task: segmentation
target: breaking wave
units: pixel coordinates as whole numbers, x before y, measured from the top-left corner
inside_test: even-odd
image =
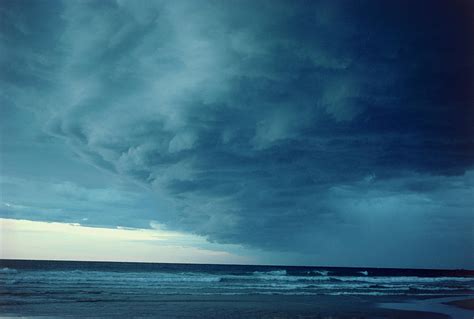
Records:
[[[159,266],[139,265],[101,264],[93,267],[86,263],[82,270],[77,262],[54,268],[49,263],[43,268],[39,267],[21,268],[12,266],[0,268],[0,295],[13,296],[27,300],[31,299],[52,298],[56,300],[82,300],[98,295],[102,298],[126,298],[130,295],[136,296],[169,295],[228,295],[271,294],[294,295],[448,295],[465,295],[474,293],[474,276],[466,272],[467,276],[459,276],[452,272],[441,272],[445,276],[437,276],[430,272],[418,271],[334,268],[326,269],[312,269],[308,267],[293,267],[279,268],[259,266],[168,265]]]
[[[6,267],[0,269],[0,274],[14,274],[18,272],[16,269],[13,269]]]

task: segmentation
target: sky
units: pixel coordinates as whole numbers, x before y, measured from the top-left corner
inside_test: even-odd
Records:
[[[107,1],[28,1],[0,0],[0,258],[103,260],[438,268],[474,268],[474,5],[469,1],[318,1],[209,1]]]

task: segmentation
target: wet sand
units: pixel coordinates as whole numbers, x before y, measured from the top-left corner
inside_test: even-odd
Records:
[[[470,319],[474,318],[474,311],[465,307],[461,307],[460,305],[465,306],[473,299],[466,299],[466,297],[442,297],[440,298],[420,299],[410,300],[394,303],[381,303],[377,306],[381,307],[400,310],[415,311],[419,311],[424,312],[429,311],[449,316],[450,318],[461,319]]]
[[[385,318],[389,319],[440,318],[450,318],[447,314],[435,313],[430,308],[422,307],[407,309],[392,309],[386,305],[428,305],[433,303],[433,299],[404,297],[337,296],[283,296],[279,295],[267,296],[258,295],[252,296],[190,296],[176,295],[174,296],[154,296],[148,300],[138,301],[117,300],[113,301],[76,301],[57,303],[39,303],[0,305],[0,317],[36,317],[41,316],[56,317],[129,317],[184,318],[230,318],[264,318],[281,319],[285,318],[352,319],[356,318],[377,319]],[[449,309],[471,311],[450,305],[443,304]]]
[[[470,310],[474,311],[474,298],[470,298],[472,299],[466,299],[448,302],[446,304],[458,307],[463,309]]]

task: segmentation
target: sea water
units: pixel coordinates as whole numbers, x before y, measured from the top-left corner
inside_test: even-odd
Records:
[[[150,296],[163,295],[369,295],[374,296],[389,295],[458,296],[474,294],[474,271],[462,270],[438,270],[314,267],[193,264],[141,263],[102,262],[0,260],[0,305],[18,305],[31,303],[80,301],[78,302],[147,300]]]

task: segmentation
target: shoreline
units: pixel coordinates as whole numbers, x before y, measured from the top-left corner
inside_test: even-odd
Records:
[[[113,316],[126,317],[198,318],[226,318],[231,319],[244,318],[248,319],[257,318],[273,319],[300,318],[318,318],[347,319],[352,318],[379,319],[383,318],[392,319],[409,319],[422,318],[445,319],[449,317],[459,319],[473,317],[474,311],[465,309],[453,304],[446,304],[446,302],[465,302],[474,296],[465,296],[434,298],[427,298],[408,296],[329,296],[325,295],[311,296],[255,295],[228,296],[216,295],[197,296],[183,295],[162,295],[160,296],[148,296],[140,300],[115,300],[75,301],[43,303],[39,304],[34,303],[11,305],[0,304],[0,318],[17,317],[109,317]]]
[[[474,317],[474,312],[473,297],[471,294],[470,296],[443,297],[439,297],[424,299],[413,299],[400,302],[380,303],[376,306],[383,308],[408,311],[432,312],[449,316],[454,319],[470,319]]]
[[[450,305],[464,309],[470,310],[474,311],[474,298],[470,298],[472,299],[468,299],[458,300],[445,303],[449,305]]]

